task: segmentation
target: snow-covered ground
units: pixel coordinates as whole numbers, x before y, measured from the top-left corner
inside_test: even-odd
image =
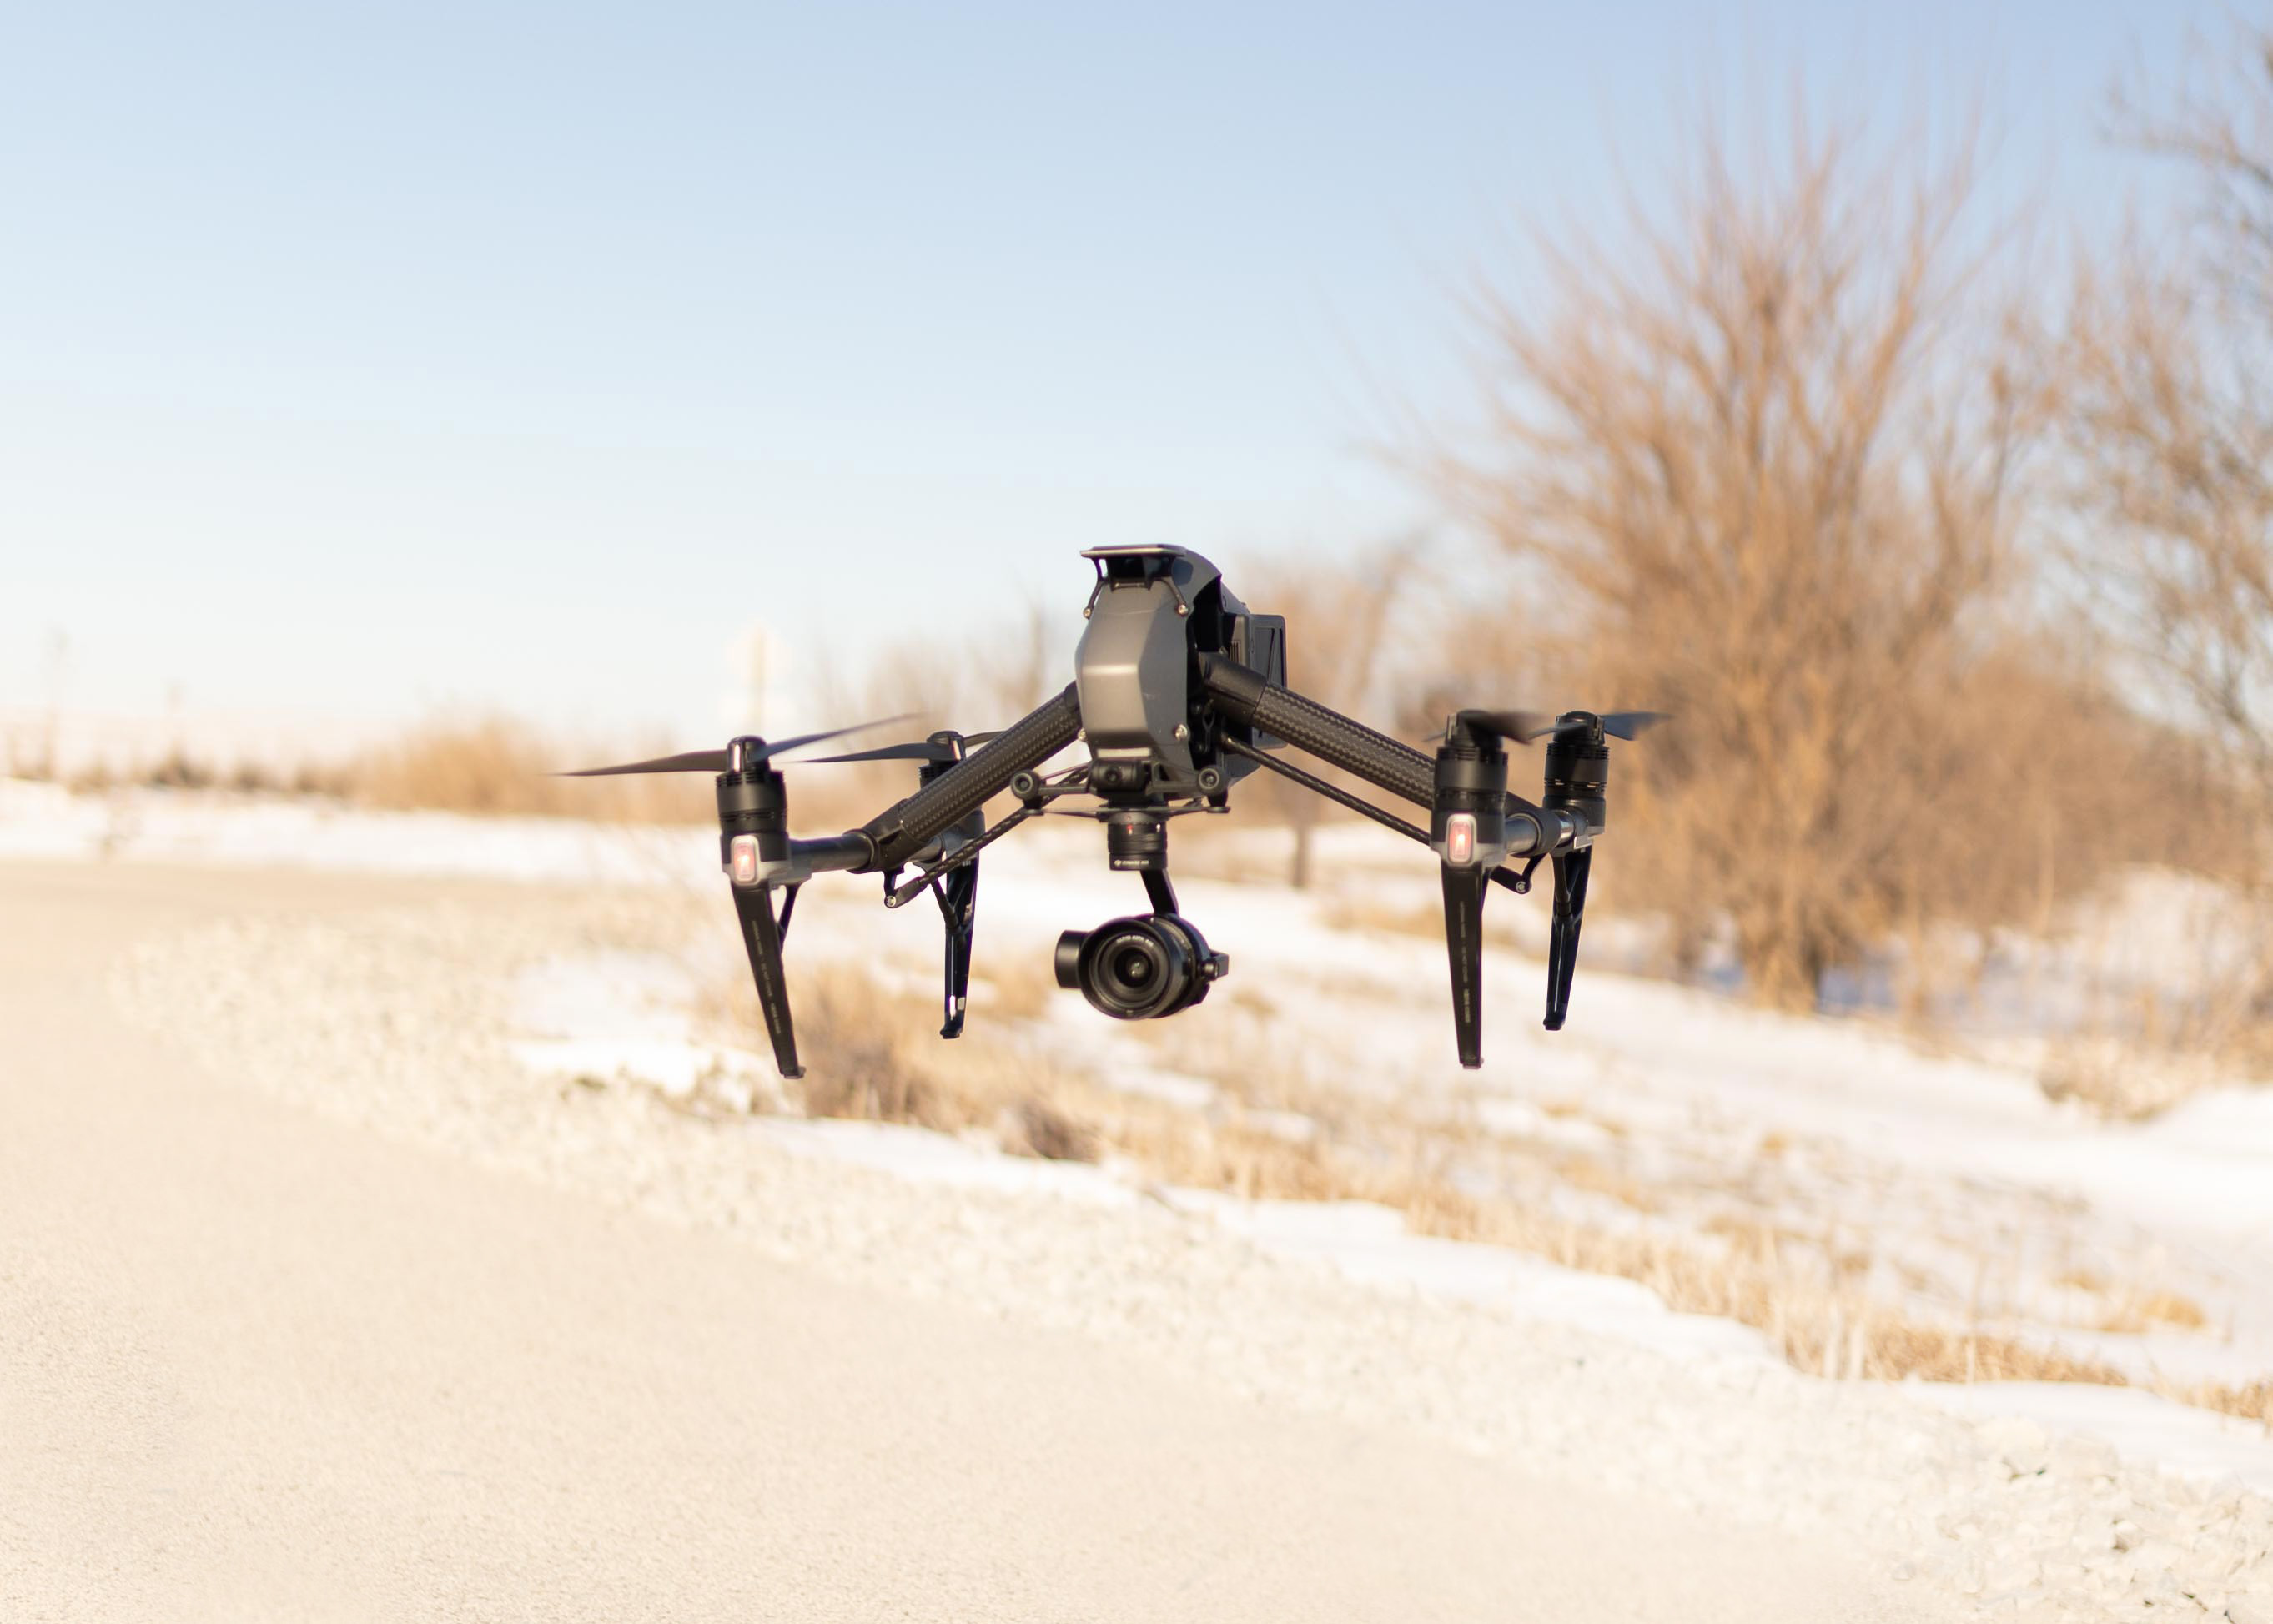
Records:
[[[2104,1363],[2146,1384],[2252,1383],[2273,1375],[2273,1090],[2239,1084],[2202,1092],[2145,1124],[2108,1123],[2074,1103],[2054,1103],[2022,1066],[1927,1053],[1893,1027],[1864,1020],[1794,1019],[1748,1008],[1711,993],[1583,965],[1565,1031],[1542,1030],[1542,966],[1514,947],[1488,954],[1485,1068],[1465,1074],[1454,1063],[1442,944],[1422,935],[1336,924],[1348,911],[1332,887],[1313,897],[1272,886],[1181,881],[1181,905],[1234,964],[1231,977],[1200,1007],[1168,1022],[1122,1027],[1099,1020],[1073,994],[1054,995],[1031,1039],[1135,1090],[1200,1099],[1212,1089],[1252,1095],[1257,1073],[1293,1098],[1354,1098],[1471,1127],[1463,1182],[1601,1225],[1698,1236],[1763,1228],[1865,1280],[1884,1300],[1928,1321],[1964,1323]],[[1058,930],[1143,909],[1134,880],[1105,871],[1095,831],[1076,826],[989,855],[982,890],[979,974],[1038,975]],[[890,970],[920,997],[934,973],[935,922],[886,914],[847,885],[800,903],[800,954],[852,955]],[[1397,882],[1421,909],[1433,902],[1434,873],[1401,842],[1364,828],[1332,831],[1324,867],[1371,895]],[[1544,900],[1494,896],[1490,909],[1544,915]]]
[[[1219,879],[1179,879],[1182,904],[1234,968],[1204,1006],[1169,1022],[1116,1026],[1054,991],[1019,1021],[1059,930],[1144,909],[1135,880],[1105,871],[1098,831],[1071,824],[1005,842],[985,862],[973,1020],[1104,1082],[1198,1112],[1271,1099],[1290,1134],[1309,1111],[1362,1123],[1370,1109],[1444,1126],[1462,1185],[1594,1224],[1711,1241],[1743,1226],[1768,1229],[1906,1313],[2092,1357],[2147,1385],[2248,1384],[2273,1376],[2273,1089],[2211,1089],[2146,1124],[2112,1124],[2047,1098],[2022,1064],[1924,1052],[1890,1025],[1768,1015],[1704,992],[1617,973],[1585,955],[1568,1030],[1542,1033],[1532,918],[1489,954],[1484,1070],[1454,1065],[1440,944],[1377,923],[1384,908],[1425,913],[1436,890],[1426,857],[1369,827],[1326,832],[1317,894]],[[1770,1399],[1798,1414],[1867,1416],[1882,1451],[1924,1450],[1926,1463],[1857,1459],[1917,1516],[1881,1534],[1918,1542],[1920,1570],[1966,1593],[2087,1618],[2156,1591],[2158,1563],[2238,1620],[2273,1618],[2264,1501],[2232,1501],[2235,1484],[2273,1496],[2273,1443],[2265,1428],[2134,1388],[2043,1383],[1863,1384],[1797,1377],[1753,1329],[1670,1311],[1647,1287],[1492,1247],[1408,1234],[1397,1213],[1357,1202],[1255,1202],[1149,1185],[1134,1168],[1044,1164],[915,1129],[769,1117],[746,1119],[749,1143],[802,1164],[1023,1209],[1146,1216],[1356,1291],[1511,1325],[1630,1350],[1642,1404],[1677,1405],[1661,1365],[1748,1417]],[[739,954],[722,895],[713,932],[686,905],[719,887],[709,833],[396,815],[144,795],[94,802],[0,784],[0,855],[289,864],[652,887],[657,931],[524,930],[487,1006],[472,985],[438,991],[461,1021],[491,1022],[496,1053],[536,1089],[547,1123],[707,1084],[756,1108],[779,1097],[757,1033],[742,1047],[706,1035],[694,1005]],[[868,880],[821,880],[799,903],[791,982],[822,958],[858,961],[915,999],[935,997],[938,923],[927,902],[888,914]],[[379,950],[352,933],[289,938],[281,926],[223,930],[199,962],[316,977],[292,1007],[319,1007],[276,1086],[298,1089],[311,1058],[371,1045],[324,953]],[[674,1204],[716,1141],[636,1138],[641,1198]],[[1177,831],[1181,872],[1238,872],[1238,836]],[[1983,1502],[1984,1484],[2068,1484],[2083,1498]],[[140,968],[142,992],[195,1000],[162,958]],[[251,1042],[225,1000],[188,1027]],[[1544,915],[1543,900],[1494,896],[1492,913]],[[398,985],[416,981],[421,956],[399,944]],[[422,1052],[379,1066],[407,1089]],[[558,1169],[576,1158],[559,1147],[515,1155]],[[1277,837],[1261,835],[1251,854],[1276,876]],[[473,955],[484,937],[461,921],[449,939]],[[456,1124],[474,1151],[504,1130]],[[604,909],[626,920],[642,909],[619,894]]]
[[[685,828],[631,828],[551,819],[476,818],[439,813],[396,813],[348,810],[324,800],[136,789],[77,794],[52,782],[0,779],[0,857],[56,857],[291,866],[438,877],[455,875],[593,884],[677,884],[716,860],[716,834]]]
[[[1488,962],[1487,1066],[1469,1074],[1452,1065],[1441,947],[1423,935],[1346,923],[1354,903],[1427,916],[1434,899],[1428,860],[1392,837],[1360,825],[1324,831],[1316,893],[1209,879],[1181,880],[1183,907],[1236,967],[1211,1001],[1169,1023],[1121,1028],[1096,1018],[1073,994],[1055,995],[1025,1040],[1080,1060],[1107,1083],[1203,1109],[1226,1082],[1268,1069],[1295,1093],[1356,1095],[1475,1126],[1474,1178],[1597,1222],[1702,1233],[1753,1222],[1864,1261],[1890,1296],[1926,1316],[1955,1316],[2115,1366],[2138,1380],[2254,1381],[2273,1373],[2273,1089],[2214,1088],[2141,1125],[2107,1124],[2076,1104],[2052,1103],[2022,1066],[1924,1054],[1899,1031],[1865,1021],[1794,1020],[1594,964],[1617,951],[1609,929],[1590,937],[1568,1030],[1549,1035],[1535,1022],[1542,969],[1517,947],[1495,947]],[[266,864],[681,888],[713,884],[714,837],[704,829],[629,829],[570,822],[349,812],[320,804],[133,792],[76,797],[50,786],[0,782],[0,855]],[[539,1068],[638,1071],[672,1086],[724,1069],[761,1096],[771,1089],[759,1051],[687,1044],[687,969],[616,957],[558,966],[559,986],[535,995],[524,1057]],[[1105,872],[1093,828],[1056,824],[998,845],[984,863],[976,1022],[988,1020],[988,976],[1043,977],[1057,931],[1144,907],[1134,880]],[[801,899],[797,958],[855,960],[924,998],[936,972],[936,924],[926,903],[887,914],[864,881],[829,878]],[[1283,835],[1210,827],[1191,866],[1276,877]],[[2105,1329],[2156,1294],[2193,1304],[2203,1323]],[[1494,894],[1489,911],[1517,944],[1537,939],[1544,901]],[[1582,1183],[1555,1179],[1540,1149],[1585,1160]],[[721,930],[715,971],[732,974],[734,937]],[[1642,1208],[1602,1193],[1607,1183],[1647,1193]]]

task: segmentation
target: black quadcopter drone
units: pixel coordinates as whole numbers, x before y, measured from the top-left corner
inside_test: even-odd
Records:
[[[1559,1030],[1567,1011],[1594,841],[1604,827],[1609,737],[1630,739],[1662,717],[1652,712],[1561,715],[1463,709],[1449,719],[1433,759],[1285,687],[1285,619],[1249,612],[1206,558],[1174,546],[1119,546],[1084,551],[1097,569],[1071,685],[999,734],[953,732],[805,762],[909,760],[919,764],[918,790],[855,830],[811,840],[789,835],[785,780],[773,763],[791,752],[862,730],[855,727],[770,742],[745,735],[725,746],[568,775],[697,771],[716,773],[722,856],[777,1065],[786,1079],[800,1076],[782,948],[799,888],[818,872],[881,874],[889,909],[930,891],[946,921],[944,1039],[959,1037],[965,1017],[980,852],[1012,828],[1042,813],[1072,812],[1104,823],[1110,868],[1140,875],[1152,911],[1061,934],[1054,954],[1057,982],[1116,1020],[1163,1018],[1199,1004],[1230,965],[1181,914],[1167,872],[1167,819],[1194,812],[1226,812],[1232,785],[1260,767],[1432,848],[1440,861],[1457,1042],[1463,1067],[1482,1065],[1482,908],[1490,883],[1523,894],[1542,859],[1551,862],[1554,887],[1545,1027]],[[1426,830],[1274,755],[1287,744],[1430,812]],[[1544,792],[1539,805],[1508,792],[1505,742],[1546,738]],[[1046,775],[1043,765],[1076,740],[1086,745],[1088,761]],[[1007,790],[1019,805],[989,827],[983,807]]]

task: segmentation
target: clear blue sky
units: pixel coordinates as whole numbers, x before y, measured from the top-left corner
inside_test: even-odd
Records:
[[[1977,95],[2002,133],[1999,185],[2047,190],[2058,213],[2104,223],[2139,171],[2101,143],[2104,91],[2127,62],[2169,78],[2194,27],[2224,39],[2224,8],[2187,4],[1639,4],[926,7],[522,4],[128,6],[79,0],[6,9],[0,40],[0,705],[44,701],[49,630],[68,633],[70,702],[154,710],[177,683],[189,704],[392,715],[459,702],[604,725],[709,718],[730,638],[752,620],[858,654],[936,618],[983,622],[1001,594],[1078,605],[1084,545],[1163,539],[1229,555],[1362,543],[1426,514],[1366,453],[1384,387],[1433,415],[1467,400],[1450,291],[1478,266],[1503,264],[1523,215],[1600,216],[1623,168],[1642,184],[1677,158],[1686,104],[1781,100],[1796,75],[1817,106],[1940,122]]]

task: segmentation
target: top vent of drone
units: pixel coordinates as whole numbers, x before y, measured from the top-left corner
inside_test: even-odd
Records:
[[[1101,579],[1114,581],[1150,580],[1165,577],[1180,585],[1192,577],[1195,556],[1185,549],[1170,545],[1133,544],[1085,549],[1081,556],[1096,563]]]

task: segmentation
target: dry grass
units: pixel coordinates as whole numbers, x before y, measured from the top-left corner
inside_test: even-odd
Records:
[[[1174,1117],[1164,1108],[1132,1107],[1099,1130],[1107,1141],[1164,1180],[1262,1199],[1369,1201],[1399,1210],[1414,1234],[1509,1247],[1573,1269],[1632,1280],[1647,1287],[1676,1311],[1729,1318],[1763,1332],[1786,1361],[1807,1373],[1842,1380],[2026,1381],[2131,1385],[2122,1372],[2092,1359],[1970,1325],[1925,1322],[1871,1297],[1864,1284],[1871,1261],[1856,1254],[1826,1261],[1810,1254],[1803,1239],[1737,1219],[1713,1225],[1710,1239],[1616,1229],[1548,1216],[1518,1202],[1480,1198],[1456,1188],[1442,1171],[1443,1156],[1415,1138],[1394,1161],[1351,1156],[1324,1138],[1300,1145],[1261,1133],[1237,1119],[1212,1123]],[[2181,1402],[2273,1425],[2273,1382],[2245,1385],[2155,1383],[2155,1390]],[[2201,1328],[2202,1310],[2176,1292],[2143,1291],[2119,1307],[2130,1322],[2102,1328]],[[1648,1194],[1616,1175],[1594,1186],[1647,1212]]]
[[[2142,1291],[2119,1297],[2098,1325],[2103,1331],[2136,1335],[2162,1326],[2187,1330],[2201,1330],[2208,1325],[2208,1316],[2196,1302],[2181,1293],[2166,1289]]]
[[[1549,1217],[1510,1203],[1482,1201],[1425,1179],[1413,1183],[1396,1199],[1414,1232],[1512,1247],[1573,1269],[1635,1280],[1677,1311],[1729,1318],[1763,1332],[1788,1362],[1807,1373],[1848,1380],[2024,1381],[2132,1385],[2124,1373],[2099,1362],[1974,1327],[1924,1322],[1874,1299],[1851,1281],[1867,1271],[1867,1259],[1835,1259],[1827,1275],[1820,1263],[1788,1255],[1790,1237],[1765,1225],[1729,1220],[1710,1226],[1720,1244],[1659,1234],[1617,1231]],[[2273,1426],[2273,1381],[2239,1385],[2154,1383],[2154,1390],[2181,1402]],[[2127,1299],[2102,1329],[2138,1332],[2159,1324],[2198,1330],[2207,1322],[2200,1306],[2176,1292],[2152,1290]]]
[[[1731,1319],[1760,1331],[1792,1366],[1811,1374],[1842,1380],[2039,1381],[2129,1385],[2122,1373],[2098,1362],[1973,1325],[1925,1322],[1870,1295],[1871,1258],[1731,1215],[1690,1236],[1557,1217],[1519,1201],[1476,1196],[1456,1185],[1451,1171],[1467,1129],[1325,1093],[1293,1071],[1242,1074],[1207,1111],[1111,1090],[977,1032],[942,1046],[924,1001],[882,990],[865,971],[832,965],[799,977],[799,1034],[809,1072],[795,1101],[806,1115],[904,1122],[956,1134],[982,1134],[1013,1154],[1090,1162],[1110,1150],[1159,1182],[1262,1200],[1371,1201],[1399,1211],[1414,1234],[1509,1247],[1573,1269],[1636,1281],[1677,1311]],[[2122,1293],[2099,1276],[2074,1269],[2060,1281],[2107,1300],[2106,1330],[2202,1327],[2200,1306],[2168,1289]],[[2239,1386],[2157,1384],[2157,1391],[2195,1405],[2273,1424],[2273,1382]],[[1657,1203],[1647,1187],[1614,1169],[1566,1155],[1557,1161],[1557,1178],[1647,1214]],[[712,1013],[746,1037],[757,1017],[746,984],[738,979],[716,998]],[[1057,990],[1040,977],[1013,982],[1012,1002],[1037,1001]],[[1297,1135],[1285,1129],[1290,1114],[1316,1130]]]
[[[310,785],[364,805],[390,810],[435,810],[472,814],[567,817],[616,822],[709,824],[716,817],[710,775],[700,773],[570,779],[558,775],[566,769],[660,754],[723,741],[653,738],[566,742],[506,715],[437,719],[419,724]],[[872,782],[840,767],[821,767],[795,776],[791,793],[800,828],[852,827],[889,801],[892,780]],[[911,775],[902,774],[901,794],[914,789]]]
[[[1581,1270],[1638,1281],[1677,1311],[1730,1318],[1760,1331],[1796,1369],[1836,1379],[1954,1381],[2016,1380],[2130,1384],[2112,1366],[1985,1327],[1975,1313],[1948,1321],[1925,1321],[1873,1295],[1872,1254],[1731,1213],[1712,1220],[1698,1236],[1547,1215],[1537,1203],[1476,1195],[1454,1179],[1454,1167],[1473,1164],[1474,1123],[1418,1116],[1392,1102],[1354,1099],[1286,1066],[1216,1075],[1226,1099],[1204,1114],[1077,1084],[1062,1097],[1106,1144],[1162,1181],[1259,1199],[1371,1201],[1400,1211],[1413,1233],[1508,1247]],[[2202,1328],[2207,1318],[2197,1304],[2168,1288],[2121,1289],[2074,1270],[2063,1283],[2084,1287],[2108,1305],[2100,1329]],[[1618,1166],[1546,1145],[1540,1151],[1557,1186],[1597,1194],[1645,1216],[1664,1206],[1660,1193]],[[2190,1403],[2273,1424],[2267,1386],[2156,1383],[2154,1390]],[[1299,1112],[1318,1130],[1299,1141],[1268,1130],[1260,1112]],[[1580,1102],[1548,1100],[1540,1108],[1549,1118],[1600,1122]],[[1790,1147],[1772,1134],[1763,1153],[1780,1157]],[[1189,1055],[1171,1055],[1180,1068],[1209,1073]],[[1601,1123],[1615,1144],[1625,1130]]]
[[[146,788],[198,790],[221,790],[246,795],[319,795],[343,797],[349,786],[345,767],[310,762],[285,773],[255,761],[238,761],[224,767],[174,747],[154,760],[124,765],[98,760],[60,778],[41,765],[28,767],[11,762],[5,774],[38,781],[60,781],[77,792],[101,792],[117,789]]]
[[[689,741],[657,739],[567,742],[507,715],[432,719],[343,761],[307,761],[288,770],[247,761],[222,767],[176,749],[127,767],[99,763],[62,780],[78,792],[141,788],[331,797],[384,810],[449,812],[485,816],[544,816],[648,823],[709,823],[715,816],[709,778],[699,773],[567,780],[562,771],[599,762],[666,753],[687,746]],[[816,828],[851,827],[913,785],[908,775],[822,768],[799,776],[796,793],[801,824]],[[46,779],[45,768],[11,767],[16,775]]]
[[[1053,969],[1021,959],[1015,963],[990,968],[984,975],[974,977],[972,998],[973,1017],[1009,1022],[1025,1022],[1039,1019],[1051,1001],[1061,994]]]
[[[1059,1104],[1059,1090],[1047,1070],[1031,1058],[971,1032],[953,1044],[942,1044],[916,1000],[884,992],[871,977],[850,966],[828,965],[800,977],[797,990],[799,1046],[807,1075],[790,1088],[805,1116],[904,1123],[955,1134],[980,1131],[1010,1153],[1055,1160],[1094,1161],[1099,1146],[1093,1131]],[[704,1014],[745,1035],[761,1022],[747,979],[739,977],[714,993]]]
[[[578,781],[556,776],[560,771],[612,758],[585,746],[568,748],[507,717],[488,716],[427,722],[354,760],[341,775],[348,797],[371,806],[396,810],[441,810],[480,815],[574,816],[647,822],[703,822],[715,817],[709,780],[701,775],[656,775]],[[668,746],[629,750],[630,756],[658,752]]]
[[[1441,940],[1445,928],[1442,911],[1422,906],[1394,908],[1370,902],[1351,899],[1337,899],[1320,911],[1321,924],[1331,931],[1395,934]]]
[[[1338,899],[1321,910],[1321,922],[1327,929],[1415,937],[1441,943],[1446,928],[1441,907],[1425,905],[1400,908],[1355,899]],[[1482,922],[1485,940],[1505,947],[1527,946],[1505,908],[1488,909]]]
[[[1629,1278],[1647,1286],[1676,1311],[1730,1318],[1766,1333],[1789,1363],[1811,1373],[1843,1379],[2019,1380],[2126,1383],[2119,1372],[2088,1361],[1971,1329],[1921,1324],[1850,1291],[1824,1282],[1819,1269],[1785,1261],[1781,1236],[1760,1225],[1723,1228],[1722,1246],[1663,1235],[1612,1232],[1539,1216],[1505,1204],[1480,1201],[1439,1186],[1415,1190],[1407,1217],[1416,1232],[1514,1247],[1573,1269]]]
[[[2037,1082],[2049,1099],[2074,1102],[2111,1120],[2148,1120],[2199,1092],[2246,1077],[2273,1074],[2273,904],[2238,894],[2233,900],[2232,951],[2174,968],[2175,987],[2086,988],[2089,1014],[2078,1029],[2052,1039],[2037,1067]]]
[[[2168,1384],[2157,1388],[2162,1396],[2201,1408],[2256,1421],[2273,1433],[2273,1379],[2244,1385],[2205,1384],[2190,1387]]]
[[[2200,1051],[2182,1057],[2152,1052],[2144,1044],[2099,1037],[2070,1036],[2052,1040],[2037,1068],[2036,1081],[2045,1097],[2055,1102],[2073,1102],[2107,1119],[2134,1122],[2149,1119],[2202,1089],[2224,1080],[2224,1073]]]

